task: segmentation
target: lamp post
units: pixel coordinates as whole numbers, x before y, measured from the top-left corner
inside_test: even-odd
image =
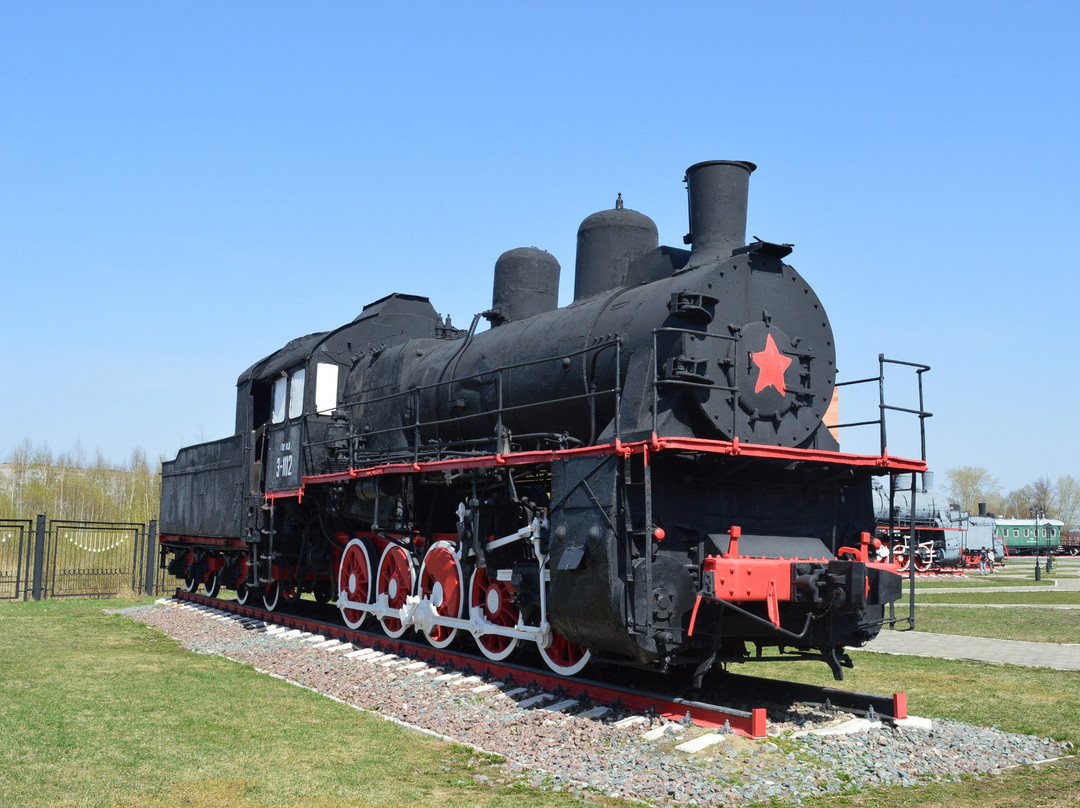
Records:
[[[1047,542],[1048,548],[1046,564],[1046,572],[1049,573],[1052,571],[1053,547],[1052,542],[1051,543],[1053,529],[1051,524],[1048,520],[1045,525],[1045,529],[1047,537]]]
[[[1035,547],[1036,551],[1035,574],[1035,580],[1040,581],[1042,576],[1042,572],[1040,564],[1041,547],[1040,543],[1039,526],[1039,519],[1045,515],[1044,509],[1032,505],[1029,509],[1029,516],[1034,519],[1035,527]]]

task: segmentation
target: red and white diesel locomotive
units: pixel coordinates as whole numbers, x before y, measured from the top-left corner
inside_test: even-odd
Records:
[[[900,597],[901,581],[892,565],[875,563],[869,537],[875,528],[873,477],[925,469],[925,461],[842,452],[827,418],[836,390],[835,348],[829,318],[811,286],[785,261],[791,246],[745,239],[749,162],[709,161],[688,168],[689,250],[660,246],[653,220],[621,204],[586,218],[579,228],[574,301],[558,308],[559,263],[535,247],[510,250],[497,259],[489,329],[456,330],[422,297],[396,293],[367,305],[355,320],[333,330],[301,337],[252,366],[238,379],[235,435],[186,448],[162,468],[161,546],[163,563],[191,589],[234,589],[241,603],[258,599],[271,611],[309,591],[318,601],[335,603],[348,627],[377,624],[393,638],[414,630],[436,647],[472,640],[485,656],[500,661],[521,647],[534,647],[553,670],[574,675],[592,659],[703,674],[713,665],[769,657],[824,659],[840,679],[846,647],[862,645],[878,634],[886,605]]]

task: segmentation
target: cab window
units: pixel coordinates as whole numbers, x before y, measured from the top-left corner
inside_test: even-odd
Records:
[[[305,372],[304,368],[299,368],[292,373],[290,377],[289,394],[289,406],[288,408],[289,418],[296,418],[302,415],[303,411]]]
[[[288,377],[282,376],[274,380],[272,391],[272,421],[274,424],[284,422],[286,410],[286,402]]]
[[[316,368],[315,401],[316,412],[320,414],[329,414],[338,406],[337,394],[339,369],[337,365],[328,363],[318,363]]]
[[[289,374],[283,374],[274,380],[272,390],[272,423],[282,423],[287,417],[291,419],[299,417],[303,414],[305,370],[302,366]]]

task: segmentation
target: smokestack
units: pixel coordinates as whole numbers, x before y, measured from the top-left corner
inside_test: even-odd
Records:
[[[730,257],[732,251],[746,244],[746,228],[749,176],[756,168],[755,164],[742,161],[706,161],[694,165],[687,169],[684,180],[687,184],[689,208],[690,232],[683,240],[692,246],[690,264]]]

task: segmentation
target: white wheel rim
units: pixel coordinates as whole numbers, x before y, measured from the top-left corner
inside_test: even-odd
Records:
[[[428,560],[435,553],[447,557],[452,561],[458,587],[459,599],[457,613],[445,615],[445,617],[460,618],[467,598],[467,592],[464,585],[462,570],[453,546],[450,542],[440,541],[433,544],[425,556],[424,563],[421,568],[420,577],[422,587],[428,567]],[[444,648],[451,644],[457,635],[457,629],[443,626],[434,626],[424,632],[426,638],[431,645],[437,648]],[[446,600],[445,588],[442,581],[436,579],[432,584],[430,592],[424,593],[436,610],[441,609]],[[441,638],[435,636],[437,628],[445,632]]]
[[[484,635],[474,637],[477,646],[485,657],[494,661],[502,661],[511,655],[518,648],[519,638],[511,638],[504,649],[496,651],[485,646],[481,641]],[[484,608],[488,610],[490,614],[496,614],[501,603],[498,593],[494,587],[490,587],[485,598]],[[472,594],[477,575],[482,574],[482,570],[476,569],[472,574],[469,588],[471,604]],[[490,609],[492,601],[493,594],[496,605],[494,610]]]
[[[548,647],[538,646],[540,653],[545,662],[552,670],[561,675],[566,676],[574,676],[586,667],[591,659],[591,651],[586,650],[583,656],[576,662],[570,665],[565,665],[551,657]]]
[[[370,556],[364,542],[358,538],[354,538],[347,545],[342,555],[338,573],[338,585],[340,589],[342,574],[350,557],[354,557],[360,560],[367,571],[368,583],[365,591],[359,591],[361,583],[355,572],[350,572],[345,588],[341,593],[346,599],[355,603],[369,603],[371,590],[371,565]],[[351,629],[357,629],[362,625],[369,613],[339,606],[344,623]]]
[[[415,569],[411,562],[411,557],[406,550],[394,544],[388,544],[381,557],[375,580],[376,591],[378,591],[378,583],[381,579],[383,571],[391,554],[395,552],[404,552],[408,561],[409,573],[409,589],[411,593],[416,581]],[[387,625],[387,618],[381,618],[379,622],[382,626],[385,633],[392,638],[398,638],[405,634],[411,625],[392,616],[390,619],[396,620],[401,624],[395,629]],[[392,578],[388,583],[386,594],[391,601],[399,592],[396,579]]]

